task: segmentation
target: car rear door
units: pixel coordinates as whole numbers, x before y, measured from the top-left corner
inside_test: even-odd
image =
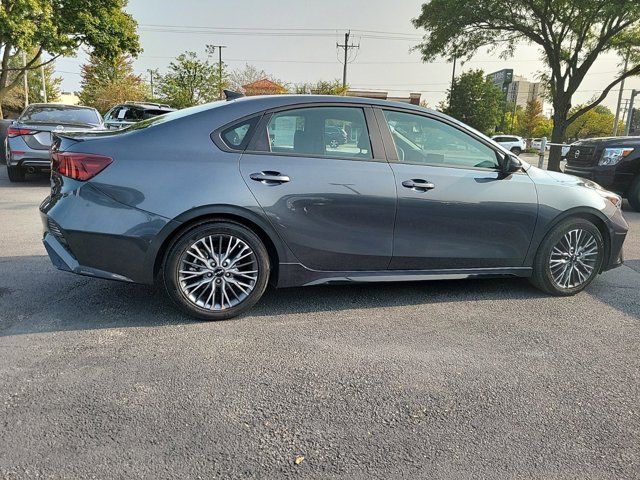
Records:
[[[244,180],[278,233],[303,265],[310,269],[330,271],[382,270],[387,268],[391,258],[396,200],[396,189],[392,171],[385,157],[373,113],[369,107],[325,104],[292,108],[268,113],[262,118],[251,143],[240,159],[240,169]],[[325,132],[328,126],[339,126],[347,131],[347,142],[339,145],[332,144]],[[238,137],[237,132],[227,132],[232,141]]]
[[[505,176],[501,171],[497,154],[487,141],[455,124],[438,117],[416,112],[386,109],[376,109],[379,124],[389,127],[381,133],[397,183],[398,205],[391,269],[457,269],[519,267],[523,265],[537,217],[537,195],[534,184],[524,171]]]

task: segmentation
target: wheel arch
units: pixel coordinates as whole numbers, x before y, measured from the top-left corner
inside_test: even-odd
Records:
[[[568,219],[583,219],[592,222],[600,232],[603,239],[605,249],[603,267],[606,263],[606,259],[609,259],[611,248],[611,232],[607,226],[607,218],[603,213],[596,209],[587,207],[578,207],[562,212],[547,224],[545,230],[536,243],[535,248],[531,250],[531,260],[532,262],[545,238],[549,235],[552,229],[560,223]]]
[[[152,259],[153,279],[156,279],[161,269],[166,252],[175,239],[196,226],[204,222],[217,221],[230,221],[241,225],[247,228],[257,235],[263,242],[268,253],[271,266],[271,274],[269,282],[276,285],[279,273],[278,263],[287,260],[289,253],[285,246],[269,223],[257,214],[247,209],[226,205],[211,205],[196,208],[182,214],[175,218],[165,226],[158,236],[159,240]]]

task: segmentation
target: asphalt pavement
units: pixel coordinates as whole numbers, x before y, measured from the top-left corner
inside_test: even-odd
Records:
[[[177,312],[159,289],[81,277],[56,270],[45,255],[37,206],[49,190],[46,176],[21,184],[9,184],[4,166],[0,166],[0,478],[222,478],[631,479],[640,477],[640,214],[625,210],[631,229],[626,245],[626,265],[600,276],[586,291],[572,298],[548,298],[523,280],[489,280],[301,288],[270,291],[246,317],[215,323],[195,322]]]

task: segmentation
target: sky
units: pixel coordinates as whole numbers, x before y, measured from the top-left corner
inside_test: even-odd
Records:
[[[422,99],[434,108],[444,98],[451,79],[452,65],[443,59],[432,63],[422,63],[418,52],[411,49],[419,43],[422,33],[413,27],[411,19],[419,15],[422,0],[320,0],[279,0],[273,1],[247,0],[227,1],[183,0],[177,1],[155,0],[130,0],[127,10],[136,19],[143,51],[134,64],[135,72],[148,79],[147,69],[158,69],[163,73],[171,60],[184,51],[194,51],[204,57],[206,44],[224,45],[223,58],[229,69],[241,68],[245,63],[249,63],[291,84],[342,78],[342,65],[336,43],[343,43],[345,31],[352,30],[351,43],[359,44],[359,48],[351,50],[348,68],[348,83],[352,89],[371,89],[388,91],[393,95],[405,95],[411,92],[422,92]],[[512,59],[500,60],[496,53],[478,52],[472,60],[457,68],[457,72],[480,68],[489,73],[505,68],[513,68],[515,73],[534,81],[544,68],[537,47],[522,44]],[[574,104],[584,103],[600,92],[616,74],[621,59],[608,53],[597,60],[574,99]],[[63,77],[62,90],[78,91],[80,82],[80,66],[86,59],[81,52],[76,58],[63,58],[56,62],[57,73]],[[631,88],[640,89],[640,77],[627,81],[625,98],[629,97]],[[618,94],[616,90],[610,93],[604,104],[615,109]]]

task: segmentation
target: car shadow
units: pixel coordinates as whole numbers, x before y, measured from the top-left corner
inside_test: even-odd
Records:
[[[46,256],[0,257],[0,337],[33,333],[114,328],[147,327],[186,324],[198,322],[177,310],[160,287],[115,282],[79,276],[56,270]],[[500,303],[541,299],[547,296],[533,288],[526,279],[504,278],[468,280],[335,285],[279,289],[269,288],[262,299],[243,317],[273,317],[353,310],[383,309],[402,306],[425,305],[443,303],[472,305],[476,302],[494,301],[498,309]],[[636,294],[630,296],[628,289],[637,287],[628,285],[629,276],[637,280],[637,271],[624,267],[607,273],[596,280],[585,293],[627,314],[640,318]]]
[[[25,180],[21,182],[10,182],[6,174],[6,166],[0,166],[0,168],[3,172],[0,176],[0,188],[31,188],[36,187],[41,188],[50,185],[50,172],[37,172],[33,174],[27,174]]]

